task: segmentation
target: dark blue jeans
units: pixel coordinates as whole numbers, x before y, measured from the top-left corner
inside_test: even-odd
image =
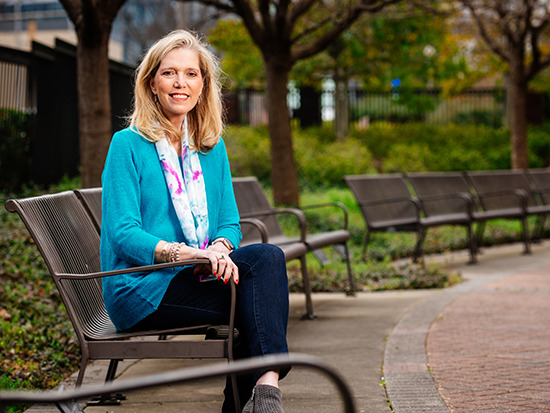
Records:
[[[284,254],[278,247],[268,244],[255,244],[234,250],[229,256],[239,268],[239,283],[237,287],[237,300],[236,327],[240,333],[240,342],[234,351],[235,359],[281,353],[289,353],[286,338],[289,308],[288,283]],[[163,329],[206,324],[229,324],[230,285],[219,281],[200,282],[199,277],[194,275],[193,268],[186,268],[178,273],[169,286],[158,309],[129,330]],[[251,376],[238,376],[238,383],[241,405],[246,403],[257,380],[266,371],[261,371]],[[230,380],[227,380],[224,405],[222,409],[224,413],[234,412],[234,404]],[[280,378],[285,377],[289,370],[280,371]]]

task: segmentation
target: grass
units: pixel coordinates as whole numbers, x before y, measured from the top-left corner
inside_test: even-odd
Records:
[[[17,215],[8,213],[2,206],[0,210],[0,249],[4,252],[0,257],[0,389],[45,389],[52,388],[78,368],[80,357],[80,348],[73,334],[73,330],[57,291],[36,246]],[[333,188],[319,192],[305,192],[302,197],[302,205],[338,201],[344,203],[349,211],[349,227],[352,237],[349,243],[356,286],[363,291],[421,288],[442,288],[462,281],[459,274],[448,274],[441,268],[430,266],[426,269],[412,263],[396,268],[392,263],[394,259],[411,257],[416,237],[411,234],[375,234],[368,249],[368,260],[362,260],[362,244],[365,227],[361,213],[348,189]],[[331,260],[330,264],[323,266],[309,253],[307,259],[313,291],[343,292],[348,288],[346,265],[331,247],[324,250]],[[464,228],[441,227],[429,229],[424,246],[427,254],[467,248]],[[495,221],[488,223],[485,232],[485,245],[492,245],[520,241],[520,222],[508,221]],[[311,231],[335,228],[344,222],[337,209],[328,208],[308,213],[308,227]],[[300,263],[296,260],[288,265],[290,290],[299,292],[301,288]],[[79,180],[66,180],[46,192],[57,192],[80,187]],[[45,192],[34,188],[28,188],[16,196],[0,195],[0,204],[4,205],[8,198],[34,195]],[[294,222],[284,221],[283,226],[285,232],[295,232]],[[9,406],[7,412],[16,413],[24,410],[24,406]]]
[[[77,341],[73,336],[73,329],[55,286],[39,253],[32,239],[18,216],[7,212],[3,206],[10,196],[0,195],[0,248],[3,252],[0,256],[0,389],[46,389],[54,387],[69,374],[78,369],[80,357],[80,349]],[[44,191],[28,187],[18,197],[35,195]],[[24,406],[7,406],[7,413],[23,411]],[[73,184],[65,182],[51,190],[54,191],[63,190]]]

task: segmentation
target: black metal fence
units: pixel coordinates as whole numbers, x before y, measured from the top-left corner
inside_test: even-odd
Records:
[[[390,91],[368,91],[357,88],[350,88],[348,96],[349,120],[351,126],[361,129],[367,129],[372,122],[382,121],[394,123],[413,122],[422,122],[430,124],[482,124],[497,128],[506,124],[506,90],[502,88],[488,88],[472,89],[448,97],[439,89],[421,89],[405,90],[396,88]],[[292,118],[298,119],[302,126],[320,125],[324,121],[333,121],[335,117],[334,88],[329,87],[320,92],[310,89],[291,89],[287,98]],[[246,125],[267,124],[267,103],[263,91],[246,89],[238,91],[238,113],[234,113],[229,121]],[[539,124],[550,121],[550,100],[548,94],[528,93],[528,120],[530,124]]]
[[[36,95],[34,91],[35,85],[32,74],[32,58],[26,53],[9,49],[0,48],[0,177],[0,188],[12,188],[15,181],[27,181],[30,175],[30,161],[31,137],[36,117]]]
[[[42,185],[48,185],[57,182],[64,176],[78,176],[80,162],[79,145],[76,69],[76,47],[57,39],[55,49],[33,42],[31,53],[0,47],[0,191],[18,189],[22,184],[32,182]],[[133,90],[132,85],[133,68],[116,62],[110,61],[110,78],[113,132],[124,127],[124,119],[131,104]]]

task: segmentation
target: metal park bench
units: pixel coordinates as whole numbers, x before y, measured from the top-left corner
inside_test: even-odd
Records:
[[[471,195],[458,191],[433,188],[425,184],[428,174],[412,183],[419,194],[418,198],[413,196],[403,174],[394,174],[368,175],[351,175],[343,178],[354,195],[364,217],[367,227],[363,249],[363,257],[365,257],[371,233],[378,232],[416,232],[417,241],[414,253],[414,261],[423,258],[423,242],[427,230],[431,227],[446,225],[461,225],[467,228],[471,263],[476,263],[476,249],[471,227],[472,220],[469,213],[471,201]]]
[[[344,205],[340,203],[328,203],[316,205],[311,205],[299,208],[273,208],[270,203],[261,185],[256,177],[245,177],[241,178],[233,178],[233,185],[238,208],[241,218],[255,218],[261,220],[267,229],[269,243],[279,246],[285,254],[286,261],[300,258],[304,293],[306,297],[306,318],[315,318],[311,296],[311,290],[306,262],[306,253],[315,251],[328,246],[340,246],[342,249],[337,249],[347,264],[349,288],[349,294],[354,294],[355,289],[351,269],[349,253],[347,245],[350,235],[348,229],[348,213]],[[306,216],[303,210],[324,207],[337,207],[343,212],[344,222],[343,228],[331,231],[316,233],[308,233]],[[284,234],[276,216],[281,214],[288,214],[293,215],[298,219],[300,226],[300,237],[289,237]],[[242,245],[250,244],[258,241],[257,235],[251,230],[243,230],[243,238]]]
[[[476,241],[473,234],[472,227],[472,223],[475,221],[474,216],[475,209],[474,200],[470,190],[469,186],[462,173],[418,173],[414,174],[407,174],[407,179],[411,182],[425,217],[420,219],[424,226],[450,225],[459,225],[467,228],[468,244],[470,252],[470,263],[476,263]]]
[[[79,198],[99,233],[101,232],[102,212],[102,188],[98,187],[97,188],[75,189],[74,191],[77,197]],[[247,227],[248,226],[255,231],[261,242],[266,243],[268,237],[267,230],[260,220],[252,218],[247,219],[241,219],[240,222],[241,226]]]
[[[18,213],[38,247],[59,292],[79,341],[82,353],[80,369],[76,383],[77,387],[81,386],[89,358],[110,360],[106,383],[115,379],[118,361],[124,359],[219,358],[233,359],[235,297],[236,292],[234,282],[231,283],[231,311],[227,337],[218,337],[214,339],[156,340],[152,336],[206,334],[207,330],[217,326],[201,325],[185,328],[135,332],[117,332],[106,311],[102,295],[102,277],[180,266],[208,263],[205,259],[160,264],[105,272],[101,272],[99,254],[100,239],[99,234],[80,201],[72,190],[63,193],[11,200],[6,203],[6,210]],[[233,388],[236,407],[240,408],[236,383],[233,375]],[[101,399],[101,403],[117,403],[115,396],[108,399]]]
[[[382,174],[378,175],[345,175],[344,180],[353,194],[360,208],[367,227],[363,245],[363,259],[365,259],[371,233],[380,232],[414,232],[417,237],[417,241],[414,252],[414,258],[415,262],[423,257],[423,250],[422,246],[424,233],[426,228],[422,223],[421,216],[421,206],[418,200],[412,196],[405,180],[402,174]]]
[[[550,205],[550,169],[546,168],[541,168],[539,169],[528,169],[527,173],[530,179],[534,186],[534,190],[540,201],[544,205]]]
[[[41,392],[19,391],[0,391],[0,413],[4,413],[6,404],[15,402],[24,403],[42,403],[55,404],[61,413],[84,413],[77,400],[85,400],[97,395],[125,392],[156,387],[160,386],[201,380],[216,377],[220,377],[228,375],[249,374],[260,370],[290,367],[302,367],[315,370],[328,378],[334,384],[340,395],[343,403],[343,412],[348,413],[355,413],[356,409],[353,397],[349,386],[338,372],[318,359],[310,356],[299,354],[292,354],[288,355],[276,355],[240,360],[227,364],[217,364],[173,371],[105,384],[102,388],[79,389],[71,391],[66,391],[62,388],[58,391]],[[166,410],[173,410],[172,406]]]
[[[544,217],[550,213],[550,205],[541,205],[536,199],[530,182],[524,171],[510,170],[503,170],[499,171],[467,172],[467,176],[474,187],[480,204],[487,215],[521,220],[522,224],[522,236],[525,246],[524,253],[530,253],[530,240],[527,221],[527,216],[538,216],[538,224],[533,233],[535,239],[539,237],[542,231],[544,223]]]

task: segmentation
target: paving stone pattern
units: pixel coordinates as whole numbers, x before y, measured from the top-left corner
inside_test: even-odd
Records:
[[[442,312],[430,329],[427,344],[428,363],[439,392],[452,413],[472,413],[533,412],[550,411],[550,267],[524,272],[486,284],[481,288],[462,296]]]

